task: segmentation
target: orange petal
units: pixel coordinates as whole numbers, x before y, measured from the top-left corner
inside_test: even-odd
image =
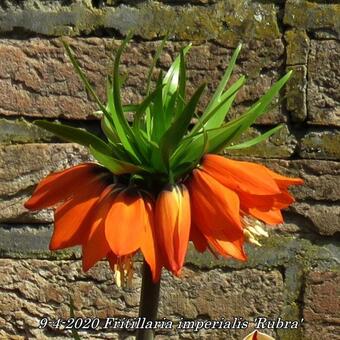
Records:
[[[192,223],[190,231],[190,239],[193,243],[195,247],[198,252],[203,252],[207,249],[208,245],[208,243],[206,239],[199,229],[199,228],[194,225],[192,221]]]
[[[225,186],[237,192],[240,191],[252,194],[261,195],[271,195],[280,193],[280,189],[268,172],[265,166],[249,162],[231,160],[221,156],[210,154],[203,156],[202,169],[208,173]]]
[[[131,253],[135,251],[140,247],[143,234],[143,230],[146,218],[145,208],[142,196],[137,192],[133,192],[130,190],[125,190],[118,194],[105,219],[105,235],[112,251],[117,256],[123,256]]]
[[[91,227],[82,248],[82,255],[83,270],[86,271],[90,269],[97,262],[106,256],[111,251],[108,243],[105,236],[105,220],[106,216],[114,201],[116,192],[114,190],[114,186],[112,185],[105,189],[93,209],[94,211],[90,223],[91,223]]]
[[[193,222],[205,236],[209,235],[219,239],[223,239],[230,236],[230,232],[234,231],[237,233],[242,233],[242,227],[239,212],[239,199],[237,194],[221,184],[208,174],[200,170],[193,170],[193,175],[189,185],[192,210],[192,216]]]
[[[238,237],[234,239],[222,240],[215,239],[211,237],[208,237],[208,240],[211,245],[215,248],[217,252],[226,257],[230,257],[230,256],[234,258],[242,261],[246,261],[247,257],[245,253],[243,248],[244,240],[243,235],[239,235]]]
[[[286,208],[287,207],[292,204],[295,200],[293,196],[289,193],[285,191],[283,191],[280,195],[276,195],[274,198],[274,204],[273,208],[280,209]]]
[[[273,209],[266,211],[262,211],[258,209],[254,208],[249,208],[247,211],[248,214],[268,224],[282,224],[283,222],[283,218],[280,210],[278,209]]]
[[[153,208],[153,203],[150,198],[144,197],[144,201],[146,213],[146,217],[144,229],[143,234],[144,234],[141,240],[141,251],[146,261],[150,267],[152,273],[153,281],[157,283],[160,279],[161,270],[163,261],[160,253],[159,253],[156,235],[154,223]]]
[[[275,195],[252,195],[244,193],[240,194],[241,210],[244,210],[248,208],[255,208],[260,210],[265,211],[273,209],[282,209],[287,207],[295,201],[293,196],[284,191],[279,194]]]
[[[193,223],[216,250],[221,254],[225,256],[232,256],[238,259],[245,260],[245,255],[243,249],[244,237],[239,212],[239,200],[237,194],[221,184],[205,172],[198,170],[194,170],[192,178],[189,185],[192,213],[192,217]]]
[[[25,207],[32,210],[43,209],[52,206],[61,201],[66,199],[79,190],[79,186],[94,180],[106,171],[103,168],[93,163],[84,163],[86,164],[81,164],[68,169],[51,174],[42,180],[40,182],[36,188],[31,198],[25,203]]]
[[[82,244],[86,239],[87,234],[91,227],[90,220],[90,211],[98,200],[101,193],[105,188],[107,184],[99,178],[97,181],[93,181],[86,186],[82,186],[79,190],[77,194],[70,198],[63,204],[56,208],[55,213],[55,222],[54,229],[50,244],[50,250],[62,249],[64,248]]]
[[[268,173],[275,181],[281,189],[286,189],[291,185],[300,185],[304,183],[304,180],[299,178],[292,178],[283,176],[267,168],[266,169]]]
[[[277,197],[282,194],[272,195],[253,195],[246,193],[241,193],[239,194],[241,206],[241,210],[243,210],[246,208],[254,207],[258,209],[264,210],[268,210],[272,209],[275,205],[276,200],[274,199]]]
[[[175,275],[179,275],[184,263],[184,261],[188,245],[190,232],[190,200],[188,191],[185,185],[177,185],[163,190],[158,196],[156,203],[155,216],[155,220],[159,245],[165,257],[165,264]]]

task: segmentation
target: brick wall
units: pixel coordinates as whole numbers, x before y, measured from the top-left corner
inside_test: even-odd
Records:
[[[122,71],[128,73],[124,95],[125,102],[139,100],[143,94],[148,67],[161,38],[170,27],[173,32],[159,63],[158,68],[167,68],[179,48],[188,41],[194,42],[188,58],[189,92],[206,78],[209,84],[204,104],[219,80],[233,50],[240,41],[244,46],[236,68],[236,74],[247,74],[247,84],[237,98],[232,114],[236,116],[257,99],[277,79],[289,69],[294,69],[294,76],[268,113],[259,120],[244,138],[248,138],[282,122],[285,127],[266,142],[250,149],[234,152],[232,156],[261,162],[281,173],[304,178],[305,185],[292,190],[298,201],[284,213],[286,224],[272,232],[261,248],[247,247],[249,261],[243,264],[199,255],[190,249],[182,279],[176,279],[164,271],[159,317],[172,320],[201,318],[215,320],[239,317],[250,321],[259,316],[289,320],[303,320],[301,328],[290,330],[264,330],[280,339],[340,339],[339,283],[340,175],[340,6],[337,1],[271,0],[120,1],[60,0],[0,0],[0,339],[63,339],[70,333],[50,328],[42,330],[37,327],[39,318],[47,315],[51,318],[69,317],[68,298],[73,296],[76,316],[89,317],[133,317],[137,316],[140,287],[140,263],[136,263],[136,273],[132,289],[123,291],[114,286],[112,275],[105,262],[98,265],[86,275],[81,272],[78,249],[51,253],[47,250],[53,222],[51,211],[29,213],[22,207],[38,180],[49,173],[89,159],[89,155],[82,147],[64,142],[32,125],[32,121],[39,117],[58,120],[99,132],[99,125],[93,112],[97,108],[84,90],[65,55],[59,37],[64,36],[74,49],[100,96],[104,97],[104,79],[110,67],[112,53],[129,30],[134,29],[135,37],[122,58]],[[185,339],[240,339],[252,329],[252,325],[246,330],[202,330],[198,332],[161,331],[158,338]],[[119,339],[129,337],[133,333],[110,332],[81,333],[84,339]]]

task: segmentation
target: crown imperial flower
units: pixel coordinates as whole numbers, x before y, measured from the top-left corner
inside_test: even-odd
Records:
[[[131,284],[133,272],[133,256],[140,251],[150,269],[153,281],[158,283],[163,266],[176,275],[180,275],[190,240],[199,252],[208,251],[243,261],[247,259],[244,249],[244,242],[259,244],[258,239],[268,235],[263,225],[283,223],[281,211],[295,201],[288,191],[288,186],[302,184],[302,179],[282,176],[259,164],[225,158],[216,154],[225,149],[240,149],[252,146],[264,140],[279,130],[281,126],[276,127],[257,137],[237,145],[235,141],[267,108],[270,102],[290,77],[290,72],[276,82],[262,98],[238,118],[224,123],[228,112],[238,92],[244,84],[245,77],[241,77],[227,89],[227,85],[241,47],[237,48],[231,58],[230,63],[215,93],[195,125],[190,126],[205,85],[201,85],[190,98],[186,99],[186,72],[185,57],[191,46],[183,48],[164,77],[161,73],[155,87],[151,92],[150,80],[153,68],[149,73],[145,99],[141,103],[125,105],[121,103],[119,68],[120,57],[128,40],[117,50],[112,77],[107,79],[107,104],[103,104],[94,91],[69,46],[65,43],[66,52],[88,91],[98,103],[104,139],[83,130],[60,124],[41,120],[34,123],[68,141],[75,142],[87,147],[97,163],[85,163],[49,175],[38,184],[32,196],[25,204],[26,209],[34,210],[55,207],[55,225],[50,244],[50,250],[61,249],[78,245],[82,247],[83,270],[87,271],[99,261],[106,258],[115,272],[117,285]],[[133,123],[128,122],[124,115],[129,112],[134,113]]]

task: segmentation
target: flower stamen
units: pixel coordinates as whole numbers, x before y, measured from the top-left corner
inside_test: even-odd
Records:
[[[248,216],[243,216],[244,230],[244,236],[247,242],[254,244],[258,246],[262,246],[260,242],[259,243],[258,238],[264,237],[268,237],[269,236],[268,232],[264,229],[264,224],[260,221],[252,217]]]
[[[124,287],[131,288],[132,286],[133,271],[133,259],[131,255],[125,255],[127,256],[118,257],[117,262],[114,266],[114,279],[116,284],[118,288]]]

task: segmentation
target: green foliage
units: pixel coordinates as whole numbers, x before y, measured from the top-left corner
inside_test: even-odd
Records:
[[[122,83],[119,71],[120,58],[130,38],[130,34],[118,49],[115,58],[112,75],[107,78],[107,103],[103,106],[69,46],[64,42],[65,48],[70,60],[88,92],[92,95],[99,107],[98,114],[102,115],[101,125],[106,141],[86,131],[60,124],[37,120],[37,125],[67,140],[86,146],[97,161],[116,175],[131,174],[131,178],[144,178],[147,183],[156,173],[158,181],[170,182],[177,181],[194,169],[205,153],[216,153],[226,149],[238,149],[250,147],[261,142],[279,130],[281,126],[276,127],[257,137],[239,144],[233,142],[261,116],[267,111],[270,103],[291,76],[291,71],[280,79],[255,103],[239,118],[225,122],[228,113],[236,97],[246,80],[243,76],[227,87],[241,49],[241,44],[237,47],[232,56],[228,66],[213,96],[194,126],[190,125],[197,112],[197,107],[206,85],[200,86],[190,98],[186,99],[186,69],[185,56],[190,51],[191,44],[182,49],[165,75],[160,71],[155,87],[151,90],[151,80],[154,69],[166,41],[164,38],[155,54],[147,79],[145,99],[140,103],[124,105],[121,100],[121,89]],[[134,121],[130,124],[125,116],[127,112],[133,113]]]

